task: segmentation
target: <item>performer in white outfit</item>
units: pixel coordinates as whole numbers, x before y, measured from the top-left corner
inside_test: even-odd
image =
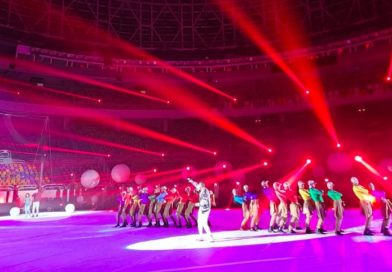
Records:
[[[188,181],[193,185],[194,185],[199,194],[199,203],[195,205],[199,207],[197,220],[198,226],[199,237],[197,240],[201,241],[205,240],[203,238],[203,228],[209,237],[209,240],[212,241],[214,240],[213,236],[208,225],[208,219],[211,209],[211,196],[209,190],[204,186],[206,185],[202,182],[196,182],[188,177]]]

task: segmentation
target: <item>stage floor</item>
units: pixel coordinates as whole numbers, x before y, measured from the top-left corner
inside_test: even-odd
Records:
[[[343,227],[347,232],[342,236],[336,236],[332,231],[324,235],[312,234],[270,234],[265,230],[268,218],[264,213],[260,224],[264,229],[257,232],[237,230],[241,219],[241,210],[213,210],[210,217],[215,238],[214,242],[196,241],[196,228],[189,229],[165,228],[114,228],[115,212],[106,211],[90,212],[76,212],[71,215],[64,213],[45,213],[36,218],[25,218],[21,215],[17,218],[0,217],[0,271],[242,271],[287,271],[356,271],[392,271],[392,239],[378,234],[372,237],[362,236],[364,219],[358,210],[346,210]],[[333,215],[329,210],[325,227],[329,230],[333,230]],[[373,229],[379,232],[380,220],[376,219],[373,224]]]

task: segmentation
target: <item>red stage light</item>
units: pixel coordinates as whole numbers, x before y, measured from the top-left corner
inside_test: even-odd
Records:
[[[157,173],[157,169],[153,169],[153,172],[156,173]]]
[[[190,171],[191,169],[190,165],[189,167],[188,165],[186,168],[187,171]]]
[[[268,162],[266,161],[264,161],[263,164],[264,166],[268,166]]]
[[[389,177],[385,176],[384,175],[383,180],[387,181],[389,179],[387,178]]]
[[[309,164],[313,161],[311,159],[307,159],[306,162],[306,164]]]
[[[222,167],[223,168],[225,169],[227,166],[226,164],[223,164]]]
[[[337,143],[336,146],[337,148],[341,148],[341,144],[339,143]]]
[[[240,181],[239,183],[237,180],[236,185],[240,185]]]
[[[307,89],[305,92],[306,95],[309,95],[310,93],[309,89],[308,91]]]
[[[270,153],[274,152],[273,151],[273,150],[269,148],[268,151]]]
[[[161,153],[161,157],[165,157],[165,153]]]
[[[363,160],[361,156],[357,155],[354,157],[355,161],[360,162]]]
[[[111,154],[107,154],[107,157],[110,158],[111,156]]]
[[[386,79],[386,81],[391,81],[391,77],[389,76],[387,76]]]
[[[216,156],[217,154],[217,152],[213,152],[213,155]]]

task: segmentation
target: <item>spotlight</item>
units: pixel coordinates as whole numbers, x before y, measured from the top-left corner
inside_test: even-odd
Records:
[[[161,157],[165,157],[165,153],[161,153]]]
[[[154,173],[157,173],[158,170],[155,168],[153,170]]]
[[[339,143],[337,143],[336,146],[337,148],[341,148],[341,144]]]
[[[269,153],[272,153],[273,150],[270,148],[268,150]]]
[[[217,186],[219,185],[216,183],[214,183],[215,188]]]
[[[224,165],[223,163],[222,168],[226,169],[227,165],[225,163]]]
[[[233,102],[236,103],[238,101],[237,98],[233,98]]]
[[[329,182],[329,179],[327,178],[324,179],[325,182]]]
[[[310,93],[309,89],[308,91],[307,89],[305,92],[306,95],[309,95]]]
[[[355,161],[360,162],[362,161],[362,157],[358,155],[354,157]]]
[[[389,179],[387,178],[389,177],[385,176],[384,175],[383,180],[387,181]]]
[[[387,76],[386,79],[386,81],[391,81],[391,77],[389,76]]]
[[[213,155],[216,156],[217,154],[217,152],[213,152]]]
[[[102,99],[97,99],[97,102],[100,103],[102,102]]]
[[[188,171],[192,170],[191,169],[190,166],[187,166],[186,169]]]
[[[236,185],[240,185],[240,182],[238,181],[237,180]]]
[[[172,102],[168,101],[165,103],[169,104]]]
[[[309,164],[313,161],[311,159],[307,159],[306,162],[306,164]]]
[[[266,161],[264,161],[263,164],[264,166],[268,166],[268,162]]]
[[[107,157],[110,158],[111,156],[111,154],[107,154]]]
[[[74,173],[70,173],[70,176],[73,177],[74,175]]]

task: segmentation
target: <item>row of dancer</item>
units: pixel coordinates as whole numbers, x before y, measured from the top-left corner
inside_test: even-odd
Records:
[[[147,186],[137,191],[130,187],[123,191],[117,199],[118,203],[117,222],[115,227],[126,227],[128,224],[132,227],[143,227],[143,217],[147,218],[148,223],[145,227],[159,226],[169,227],[169,218],[173,223],[173,225],[179,228],[183,227],[182,221],[184,221],[187,228],[191,228],[193,225],[197,225],[197,220],[193,214],[196,204],[199,203],[199,195],[196,189],[192,189],[190,185],[182,189],[179,189],[175,187],[169,189],[165,186],[157,187],[152,191]],[[215,204],[215,199],[213,194],[209,191],[211,196],[213,205]]]
[[[242,206],[243,214],[243,219],[241,223],[241,230],[245,229],[250,219],[250,229],[255,231],[259,228],[260,208],[260,202],[266,200],[269,204],[270,219],[268,232],[285,232],[284,228],[288,223],[288,233],[295,233],[299,229],[298,225],[301,212],[305,215],[305,233],[314,233],[310,225],[312,216],[316,210],[317,218],[316,232],[323,235],[326,231],[323,227],[325,216],[324,191],[316,188],[316,182],[313,180],[309,180],[307,189],[303,181],[298,182],[298,191],[292,190],[290,185],[287,181],[282,184],[279,182],[274,182],[271,189],[268,181],[261,181],[261,192],[249,192],[249,186],[245,185],[243,188],[244,192],[241,196],[235,188],[233,191],[234,201]],[[354,193],[360,201],[361,208],[366,218],[364,235],[373,235],[374,233],[370,228],[372,217],[372,203],[376,201],[380,203],[383,219],[381,230],[382,234],[389,236],[390,215],[392,208],[392,203],[386,197],[385,192],[376,190],[374,185],[371,182],[369,190],[360,185],[357,177],[351,178]],[[344,203],[342,199],[343,194],[334,189],[334,182],[327,182],[327,195],[333,202],[333,206],[335,221],[335,234],[340,235],[344,232],[341,228],[343,219]]]

